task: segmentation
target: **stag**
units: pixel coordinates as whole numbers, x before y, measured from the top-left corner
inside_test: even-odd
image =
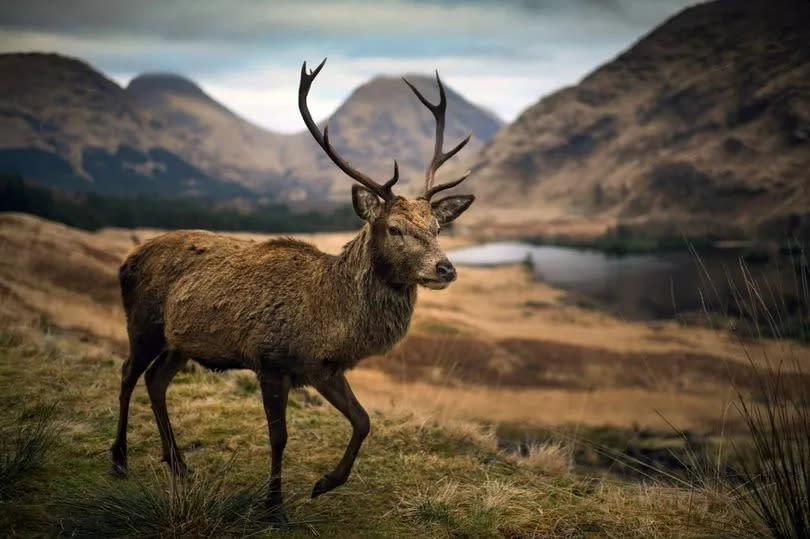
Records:
[[[352,188],[353,209],[365,222],[358,235],[336,256],[324,253],[309,244],[291,239],[249,242],[202,231],[173,231],[139,245],[120,267],[119,277],[131,351],[123,365],[117,437],[111,449],[114,474],[127,475],[127,423],[131,392],[143,372],[161,438],[163,459],[176,475],[190,474],[177,445],[166,407],[166,391],[172,379],[189,359],[213,370],[250,369],[257,373],[269,428],[271,467],[267,503],[278,522],[287,521],[282,505],[282,456],[287,439],[286,410],[290,388],[311,385],[349,420],[353,430],[347,447],[338,465],[315,482],[311,497],[316,497],[346,483],[359,450],[370,429],[369,417],[354,395],[344,373],[364,357],[387,352],[406,334],[415,305],[417,285],[433,289],[445,289],[456,277],[456,271],[436,241],[441,228],[457,218],[474,201],[473,195],[455,195],[432,200],[437,193],[460,184],[469,174],[449,183],[434,185],[437,169],[469,142],[469,135],[451,150],[442,151],[447,99],[437,72],[439,104],[430,103],[409,81],[402,79],[435,117],[435,151],[425,173],[425,192],[415,200],[395,195],[392,190],[399,177],[396,160],[392,178],[379,184],[344,160],[330,143],[328,125],[321,132],[308,110],[307,97],[312,84],[326,60],[311,72],[302,66],[298,98],[299,110],[310,133],[336,166],[357,182]]]

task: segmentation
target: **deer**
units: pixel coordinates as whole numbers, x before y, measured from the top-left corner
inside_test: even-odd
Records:
[[[330,142],[327,123],[321,132],[308,110],[307,99],[311,86],[326,62],[326,58],[312,71],[302,64],[297,103],[305,125],[319,146],[340,170],[355,181],[350,194],[355,213],[365,222],[357,235],[336,255],[326,254],[307,242],[284,238],[260,242],[238,239],[203,231],[177,230],[138,244],[120,267],[119,278],[131,353],[122,365],[117,434],[111,449],[113,474],[127,476],[127,424],[131,394],[142,373],[160,435],[163,460],[174,474],[184,476],[191,473],[179,450],[167,411],[166,396],[169,383],[190,359],[211,370],[249,369],[256,372],[268,426],[271,457],[266,504],[275,522],[289,524],[282,498],[282,458],[287,440],[286,409],[291,388],[311,386],[351,422],[352,434],[340,462],[316,482],[310,495],[315,498],[345,483],[370,428],[369,416],[355,396],[344,374],[365,357],[386,353],[406,335],[417,299],[417,286],[443,290],[457,278],[456,270],[437,242],[440,230],[461,215],[474,201],[474,195],[451,195],[433,201],[435,194],[459,185],[470,173],[448,183],[435,184],[436,170],[469,142],[472,132],[448,152],[443,151],[447,97],[437,70],[438,104],[431,103],[408,80],[402,79],[435,118],[435,150],[425,172],[425,190],[416,199],[395,195],[392,189],[400,177],[396,159],[392,177],[382,184],[364,174],[339,155]]]

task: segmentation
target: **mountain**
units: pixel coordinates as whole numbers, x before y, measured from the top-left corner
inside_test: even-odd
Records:
[[[139,101],[88,65],[77,60],[49,54],[1,54],[0,62],[0,171],[20,173],[32,179],[69,190],[92,191],[114,195],[236,197],[250,195],[246,188],[212,174],[197,162],[192,162],[180,153],[184,143],[184,134],[167,130],[163,122]]]
[[[178,152],[191,161],[197,163],[212,175],[234,181],[258,193],[275,193],[286,188],[295,188],[295,183],[283,185],[281,180],[283,145],[289,137],[262,129],[243,119],[209,96],[192,81],[174,74],[145,74],[132,79],[126,89],[126,93],[147,107],[150,112],[160,119],[166,130],[176,134],[179,141]]]
[[[284,202],[327,200],[345,196],[352,183],[326,157],[307,132],[285,135],[261,129],[219,104],[192,81],[173,74],[147,74],[134,78],[125,90],[82,61],[53,54],[1,54],[0,59],[0,172],[18,172],[31,179],[69,190],[95,191],[116,196],[197,196],[219,199],[267,197]],[[411,190],[419,185],[433,145],[432,118],[400,80],[379,77],[358,88],[330,118],[331,136],[336,147],[364,171],[387,179],[391,172],[391,158],[400,158],[403,189],[412,179]],[[480,147],[501,125],[499,118],[475,106],[448,87],[448,138],[456,139],[473,130],[472,148]],[[412,75],[413,82],[430,96],[436,93],[432,79]]]
[[[578,85],[560,90],[530,107],[462,165],[475,171],[471,182],[479,200],[476,211],[481,223],[509,214],[527,220],[522,230],[542,234],[546,223],[563,220],[604,224],[635,223],[649,231],[666,222],[674,223],[668,232],[729,234],[759,230],[779,234],[810,229],[810,34],[810,4],[805,2],[725,1],[708,3],[689,8],[662,24],[617,58],[589,74]]]
[[[399,192],[415,193],[423,187],[424,170],[432,155],[435,138],[435,120],[400,78],[379,76],[357,88],[328,120],[330,140],[337,150],[355,166],[375,178],[387,180],[392,172],[392,160],[396,158],[400,168]],[[448,104],[446,118],[445,147],[450,147],[472,132],[474,137],[461,153],[473,151],[494,135],[503,124],[495,115],[469,102],[445,83]],[[309,133],[305,132],[296,136],[296,146],[302,148],[295,154],[304,158],[291,165],[291,173],[298,178],[310,178],[320,184],[330,182],[334,193],[346,193],[352,183],[339,172],[324,153],[320,151]],[[405,75],[431,102],[438,102],[438,91],[435,78],[421,75]],[[317,92],[317,80],[312,91]]]

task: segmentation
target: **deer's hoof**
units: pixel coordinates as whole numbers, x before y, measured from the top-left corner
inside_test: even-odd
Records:
[[[126,465],[118,463],[112,463],[110,470],[111,475],[119,479],[123,479],[127,478],[128,474],[128,469]]]
[[[326,473],[321,479],[317,481],[313,489],[311,497],[315,498],[323,494],[332,490],[338,486],[343,483],[337,481],[331,477]]]
[[[195,473],[193,469],[183,464],[184,465],[172,467],[172,471],[176,476],[185,478],[193,476]]]
[[[278,528],[290,526],[292,522],[288,516],[280,499],[280,497],[271,497],[265,502],[266,514],[266,521],[274,528]]]
[[[166,462],[173,474],[179,477],[190,477],[194,475],[194,470],[186,465],[182,460],[172,459],[168,457],[163,457],[163,462]]]
[[[115,477],[123,479],[127,477],[128,473],[126,444],[114,443],[110,450],[112,463],[110,473]]]
[[[282,507],[278,507],[271,511],[268,517],[268,521],[271,527],[276,528],[280,528],[292,526],[292,522],[286,512]]]

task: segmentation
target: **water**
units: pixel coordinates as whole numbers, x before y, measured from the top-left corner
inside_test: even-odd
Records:
[[[681,314],[709,310],[735,314],[734,292],[746,289],[739,264],[744,251],[737,249],[713,249],[694,254],[687,252],[622,256],[618,257],[594,250],[549,246],[538,246],[515,242],[494,242],[476,246],[453,250],[448,253],[450,260],[458,266],[489,266],[519,263],[529,260],[536,279],[567,291],[574,302],[603,308],[623,317],[634,319],[658,319],[675,317]],[[745,264],[756,280],[776,290],[792,290],[795,277],[791,261],[773,255],[766,263]]]

